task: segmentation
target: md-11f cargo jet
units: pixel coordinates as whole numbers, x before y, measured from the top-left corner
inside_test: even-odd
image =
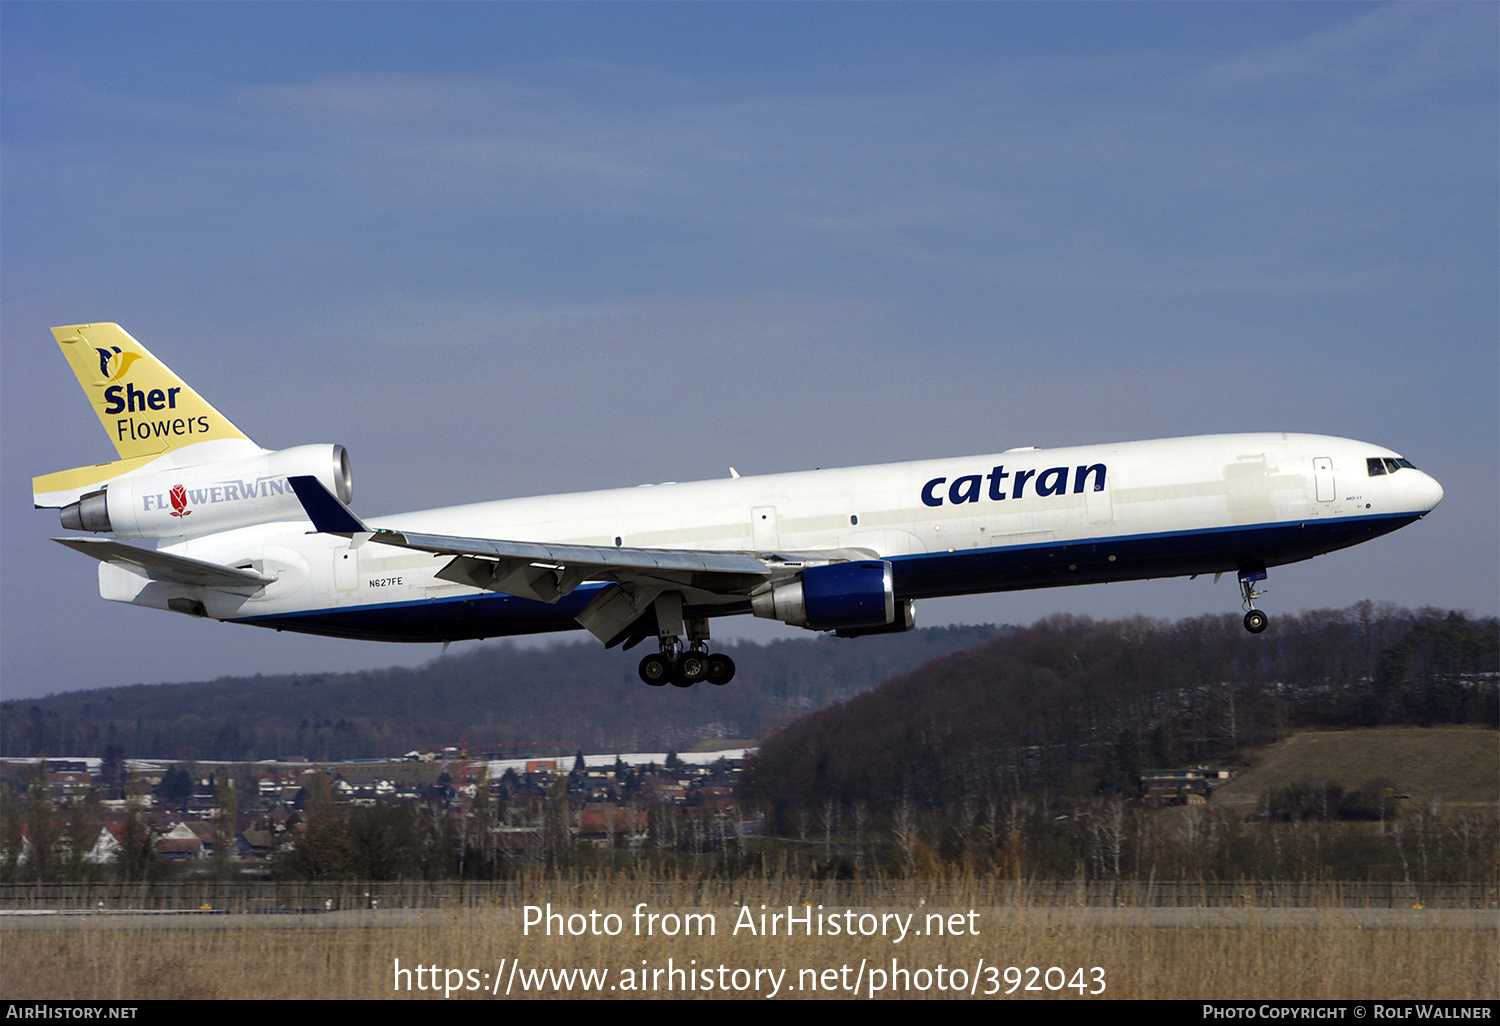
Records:
[[[484,502],[365,519],[351,510],[351,462],[340,444],[303,445],[277,451],[262,449],[116,324],[84,324],[52,330],[119,455],[120,461],[34,477],[34,505],[60,509],[63,527],[115,538],[67,537],[56,540],[99,561],[100,592],[105,599],[245,624],[355,639],[442,642],[584,628],[608,646],[657,642],[638,668],[647,684],[728,683],[733,661],[709,650],[709,624],[715,617],[749,614],[844,637],[911,630],[919,599],[1174,576],[1236,573],[1250,633],[1265,631],[1268,617],[1254,604],[1268,569],[1370,540],[1424,517],[1444,496],[1440,485],[1395,451],[1358,440],[1296,433],[1227,434],[1046,449],[1024,447],[983,455],[773,474]]]

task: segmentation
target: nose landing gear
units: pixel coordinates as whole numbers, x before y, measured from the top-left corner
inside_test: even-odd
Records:
[[[1245,629],[1252,634],[1262,633],[1268,626],[1268,616],[1254,606],[1254,600],[1265,593],[1254,586],[1256,581],[1264,581],[1267,577],[1267,571],[1262,567],[1249,569],[1244,569],[1239,572],[1239,582],[1243,600],[1243,605],[1246,611],[1243,621]]]

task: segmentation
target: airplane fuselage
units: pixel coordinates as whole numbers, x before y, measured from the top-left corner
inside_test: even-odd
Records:
[[[1393,472],[1372,473],[1371,462],[1393,466],[1400,456],[1380,446],[1329,436],[1268,433],[1204,436],[1051,449],[1022,449],[987,455],[512,499],[392,515],[371,522],[392,530],[590,546],[789,554],[852,549],[889,562],[897,600],[1258,569],[1302,560],[1385,534],[1427,514],[1443,495],[1435,480],[1406,463]],[[333,636],[408,641],[446,641],[578,628],[575,617],[603,585],[588,582],[551,604],[438,578],[452,557],[309,531],[305,520],[251,526],[163,544],[161,550],[231,567],[248,567],[276,581],[250,595],[151,581],[107,563],[100,564],[104,597],[156,607],[183,609],[186,601],[217,619]],[[685,615],[707,617],[749,612],[748,598],[685,589]]]

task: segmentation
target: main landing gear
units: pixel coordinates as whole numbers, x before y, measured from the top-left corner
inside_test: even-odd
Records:
[[[1256,581],[1264,581],[1267,577],[1267,571],[1263,568],[1247,569],[1239,571],[1239,582],[1243,600],[1243,607],[1247,610],[1243,620],[1244,627],[1250,634],[1259,634],[1266,630],[1268,623],[1268,616],[1254,606],[1254,600],[1265,593],[1254,586]]]
[[[705,680],[716,685],[725,685],[734,677],[735,667],[731,658],[723,654],[690,649],[675,656],[670,649],[644,657],[639,664],[639,675],[646,684],[659,687],[669,683],[685,689]]]
[[[707,650],[708,632],[707,621],[702,619],[687,620],[688,649],[682,650],[680,638],[674,633],[663,632],[659,637],[660,653],[643,657],[637,669],[641,678],[648,685],[658,687],[670,683],[677,687],[688,688],[701,681],[721,686],[728,683],[735,675],[735,664],[730,657],[721,653],[710,654]]]

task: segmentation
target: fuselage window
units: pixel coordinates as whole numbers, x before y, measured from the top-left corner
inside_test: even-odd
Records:
[[[1367,458],[1367,467],[1369,476],[1377,476],[1384,475],[1386,471],[1383,459],[1378,457]]]

